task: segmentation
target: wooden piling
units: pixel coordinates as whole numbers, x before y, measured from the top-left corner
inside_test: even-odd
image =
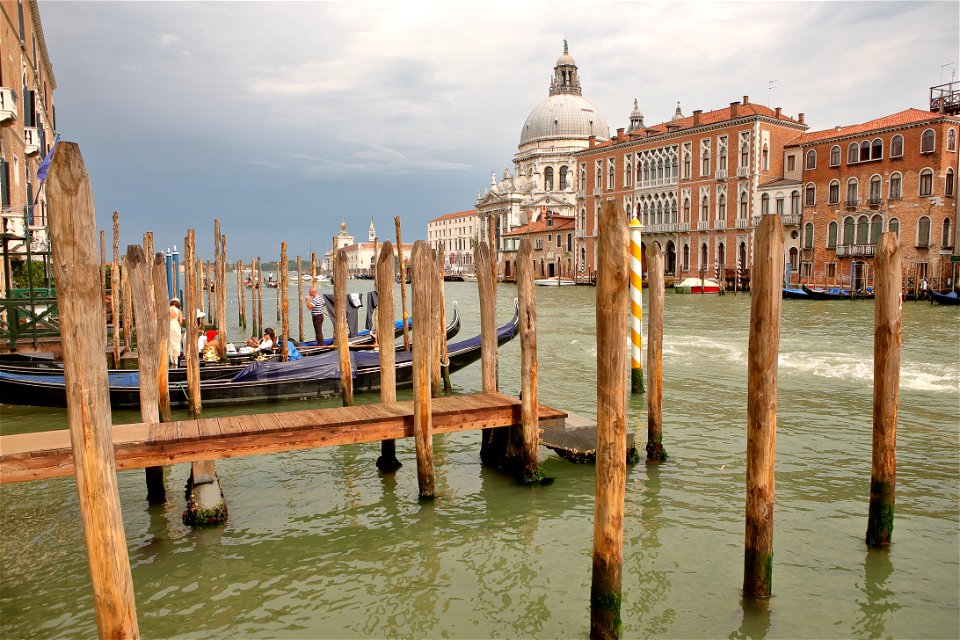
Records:
[[[184,273],[185,277],[184,288],[184,342],[185,363],[187,372],[189,403],[188,411],[191,418],[196,419],[201,417],[200,377],[199,368],[199,329],[197,319],[198,307],[197,276],[195,250],[195,233],[193,229],[189,229],[184,244]]]
[[[441,291],[442,275],[440,271],[440,250],[431,250],[431,267],[429,284],[431,288],[431,297],[434,303],[430,308],[431,314],[431,324],[433,331],[430,338],[433,342],[432,357],[430,364],[431,378],[431,397],[439,397],[442,383],[441,376],[441,364],[442,338],[444,330],[441,324]]]
[[[242,275],[243,269],[243,264],[241,260],[237,260],[236,263],[237,292],[238,304],[238,324],[241,329],[246,329],[246,319],[245,288]]]
[[[881,236],[875,262],[875,289],[874,378],[872,448],[872,466],[868,523],[866,542],[869,547],[884,547],[890,544],[893,530],[896,475],[896,435],[899,395],[900,355],[902,336],[902,271],[896,234],[888,231]]]
[[[755,232],[753,267],[751,271],[751,308],[748,356],[747,454],[745,544],[743,595],[747,598],[766,598],[771,595],[772,579],[774,499],[775,489],[775,451],[777,396],[777,365],[781,312],[781,268],[783,252],[783,236],[781,218],[775,215],[763,215]]]
[[[481,325],[481,374],[482,388],[484,392],[497,392],[497,338],[495,284],[491,264],[489,244],[481,242],[476,246],[474,261],[476,268],[479,296]],[[491,428],[482,430],[481,443],[481,461],[488,466],[499,467],[506,450],[508,431],[502,428]]]
[[[429,244],[419,239],[414,246],[412,254],[412,286],[414,325],[413,360],[414,434],[416,446],[418,486],[420,499],[432,499],[434,495],[434,470],[433,466],[431,378],[430,366],[432,362],[435,342],[433,338],[433,286],[435,266]]]
[[[286,242],[281,242],[281,263],[278,267],[279,286],[278,297],[281,301],[281,320],[280,351],[282,361],[288,361],[289,357],[287,345],[287,341],[289,336],[289,307],[287,275],[287,263]]]
[[[626,326],[628,295],[628,239],[622,203],[611,200],[603,203],[599,217],[598,260],[596,297],[597,373],[597,419],[596,492],[591,595],[591,638],[619,638],[621,630],[622,558],[624,504],[626,477],[626,424],[625,413],[626,391]]]
[[[124,345],[125,351],[130,351],[134,348],[136,341],[134,332],[135,326],[129,277],[127,273],[127,265],[125,255],[120,261],[120,267],[119,272],[121,293],[122,297],[122,313],[123,323]]]
[[[378,293],[377,320],[377,340],[379,344],[380,380],[380,398],[383,403],[396,402],[396,384],[394,332],[395,298],[394,294],[395,276],[393,249],[391,242],[387,240],[382,244],[376,265],[376,286]],[[395,440],[391,439],[381,441],[381,453],[376,462],[377,468],[385,472],[393,472],[400,468],[401,464],[397,458]]]
[[[147,262],[147,270],[150,275],[148,280],[150,289],[152,292],[152,260],[154,245],[154,236],[153,232],[148,231],[143,233],[143,246],[144,256]]]
[[[226,309],[226,262],[227,238],[224,233],[220,237],[219,250],[220,254],[217,262],[215,291],[214,291],[217,303],[217,350],[221,360],[225,360],[226,356],[226,345],[228,341],[228,333]]]
[[[311,273],[314,284],[316,284],[317,272],[317,260],[315,252],[311,252]]]
[[[532,261],[532,244],[528,238],[522,238],[520,245],[516,273],[518,289],[519,319],[519,332],[521,352],[521,424],[522,444],[521,455],[514,472],[522,483],[539,482],[540,476],[538,465],[539,436],[538,393],[537,316]]]
[[[304,340],[303,325],[303,297],[302,280],[303,276],[301,255],[296,257],[297,273],[297,290],[299,331],[298,335],[298,339],[301,344]]]
[[[663,256],[661,246],[654,240],[647,249],[649,308],[647,350],[647,365],[648,387],[647,396],[648,418],[648,435],[646,449],[648,462],[659,462],[667,459],[667,454],[662,443],[662,341],[663,333],[664,295],[665,289]]]
[[[404,347],[404,351],[410,351],[409,320],[407,302],[406,286],[405,282],[406,278],[406,271],[401,234],[401,225],[400,216],[394,218],[396,228],[399,275],[399,281],[401,294],[402,316],[402,324]]]
[[[496,224],[495,219],[488,222],[488,246],[490,253],[490,268],[492,275],[494,305],[496,298],[496,293],[498,278],[498,249],[496,241]]]
[[[90,570],[96,621],[101,638],[139,638],[133,585],[124,531],[115,467],[108,379],[103,357],[105,350],[102,304],[98,302],[99,288],[93,286],[97,279],[95,207],[87,171],[76,143],[61,142],[52,162],[47,185],[47,192],[54,275],[58,290],[58,307],[63,339],[64,372],[68,401],[67,417],[70,431],[80,511]]]
[[[161,422],[169,422],[171,418],[170,412],[169,379],[169,350],[168,345],[170,330],[170,304],[167,295],[168,288],[166,262],[163,253],[158,253],[154,256],[152,268],[155,314],[157,320],[158,362],[158,375],[157,379],[158,393],[158,407]]]
[[[257,274],[256,261],[251,258],[251,305],[252,327],[252,337],[259,338],[261,334],[257,309],[258,291],[258,278]]]
[[[263,318],[263,286],[262,265],[262,261],[260,257],[257,257],[256,263],[257,267],[257,276],[255,285],[257,292],[257,322],[258,332],[253,336],[259,339],[262,334],[264,329]]]
[[[206,312],[208,316],[208,324],[214,325],[216,311],[213,303],[212,292],[214,281],[212,274],[212,268],[208,259],[203,262],[203,287],[206,300]]]
[[[343,406],[353,406],[353,395],[352,376],[349,353],[348,338],[348,330],[346,317],[347,259],[346,253],[343,249],[335,251],[334,266],[334,341],[338,354],[342,398]]]
[[[445,251],[445,245],[441,241],[438,247],[438,278],[439,300],[438,304],[436,305],[439,309],[440,315],[438,325],[439,351],[438,361],[441,368],[441,376],[444,393],[448,394],[452,392],[452,386],[450,378],[448,351],[448,345],[446,333],[446,326],[447,324],[445,306],[444,277]]]
[[[113,366],[119,369],[121,356],[120,343],[121,327],[120,318],[121,300],[126,300],[121,288],[120,260],[119,251],[119,212],[113,211],[113,261],[111,267],[110,284],[111,292],[111,311],[113,327]],[[128,321],[125,315],[123,323],[124,346],[130,348],[128,331],[126,325]]]

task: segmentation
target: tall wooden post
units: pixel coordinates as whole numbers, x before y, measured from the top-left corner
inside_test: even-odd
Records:
[[[433,304],[430,308],[431,314],[431,325],[434,329],[431,338],[433,342],[432,359],[430,363],[431,377],[431,397],[439,397],[441,389],[441,359],[443,327],[441,325],[441,302],[442,276],[440,270],[440,250],[431,250],[431,276],[429,282]]]
[[[445,246],[442,241],[438,246],[438,289],[439,295],[437,307],[440,313],[438,325],[439,353],[437,359],[439,364],[444,393],[448,394],[452,392],[452,387],[450,377],[446,330],[447,323],[445,305],[444,278]]]
[[[263,322],[263,285],[262,262],[261,258],[257,257],[256,263],[257,267],[257,277],[255,286],[257,294],[257,323],[258,331],[255,337],[259,338],[265,328]]]
[[[402,315],[404,350],[410,352],[409,320],[407,302],[406,286],[405,282],[406,278],[406,272],[401,234],[401,225],[400,216],[394,217],[397,239],[398,264],[400,273],[399,279],[401,295]]]
[[[256,264],[256,260],[251,259],[251,305],[252,327],[252,337],[258,338],[262,332],[259,324],[259,320],[257,308],[258,302],[258,289],[259,283]]]
[[[219,250],[220,254],[219,259],[217,263],[215,293],[217,304],[217,349],[221,359],[225,359],[226,355],[226,345],[228,341],[227,331],[228,333],[226,309],[226,262],[227,238],[225,234],[220,236]]]
[[[317,260],[315,252],[311,252],[311,271],[312,279],[316,285],[317,273]]]
[[[288,278],[286,242],[281,242],[281,257],[278,271],[279,281],[279,285],[278,296],[281,301],[281,319],[282,333],[280,349],[281,357],[282,361],[287,361],[289,357],[287,345],[287,341],[289,337],[289,311],[288,288],[287,278]]]
[[[498,249],[496,239],[496,224],[495,219],[488,219],[488,245],[490,252],[490,268],[492,275],[493,289],[494,305],[496,298],[496,292],[498,277]]]
[[[597,411],[598,433],[596,464],[596,492],[591,599],[591,638],[620,638],[620,628],[623,522],[626,475],[626,428],[625,409],[626,387],[626,326],[628,291],[628,239],[622,206],[619,201],[605,201],[600,211],[598,246],[598,273],[596,295],[597,373]]]
[[[901,266],[896,234],[888,231],[880,237],[875,264],[875,288],[874,383],[872,459],[869,512],[866,540],[869,547],[883,547],[889,545],[892,536],[895,504],[896,462],[895,446],[899,396],[900,354],[902,337]]]
[[[496,306],[495,287],[489,245],[485,242],[480,242],[475,249],[475,259],[480,307],[481,329],[481,372],[482,389],[484,393],[494,392],[498,391],[497,374],[497,345]],[[481,451],[481,460],[485,465],[499,467],[506,449],[508,432],[506,428],[488,428],[482,430]]]
[[[346,317],[347,257],[343,249],[335,251],[334,264],[334,310],[335,314],[334,329],[334,343],[338,352],[338,356],[343,406],[353,406],[353,389],[348,340],[348,330]]]
[[[433,325],[433,287],[435,266],[429,245],[422,239],[415,243],[412,254],[412,285],[414,325],[413,358],[414,432],[416,447],[418,486],[420,499],[432,499],[434,495],[434,481],[432,427],[431,373],[430,369],[434,354]]]
[[[647,397],[648,415],[647,460],[651,462],[659,462],[666,459],[667,455],[662,443],[662,350],[664,299],[664,267],[662,250],[657,242],[651,242],[647,251],[649,306],[647,350],[647,369],[648,383]]]
[[[153,232],[148,231],[143,233],[143,246],[144,256],[148,263],[147,267],[148,273],[151,269],[154,244],[154,236]],[[149,282],[150,289],[152,292],[152,273]]]
[[[103,358],[105,347],[103,306],[98,301],[99,287],[93,287],[97,277],[95,207],[87,171],[76,143],[61,142],[52,162],[47,185],[47,190],[54,275],[58,290],[58,306],[63,338],[64,373],[67,392],[68,418],[80,511],[88,557],[97,625],[101,638],[139,638],[133,585],[125,537],[115,468],[108,380]]]
[[[384,403],[396,402],[396,383],[394,333],[395,300],[394,295],[395,269],[392,243],[388,240],[382,244],[376,266],[376,286],[378,293],[377,324],[380,370],[380,400]],[[401,464],[396,456],[395,439],[381,441],[381,453],[376,462],[377,468],[388,473],[400,468]]]
[[[519,328],[521,352],[521,406],[522,452],[516,472],[522,482],[529,483],[539,481],[538,464],[539,438],[538,400],[537,317],[532,265],[532,246],[529,238],[522,238],[520,245],[516,273],[518,289],[519,317]]]
[[[113,326],[113,367],[120,368],[120,340],[121,328],[120,317],[121,301],[125,298],[121,288],[120,260],[119,251],[119,212],[113,211],[113,261],[111,267],[110,285],[111,289],[111,311]],[[128,319],[124,315],[123,324],[124,344],[127,349],[131,348],[129,341],[130,333],[127,328]]]
[[[184,244],[184,296],[185,362],[187,374],[189,401],[189,416],[194,419],[200,419],[202,411],[201,407],[199,361],[199,347],[198,343],[199,333],[197,318],[199,299],[196,280],[197,276],[195,249],[195,233],[193,229],[189,229]]]
[[[304,342],[303,323],[303,301],[302,284],[303,276],[301,255],[296,257],[297,273],[297,288],[299,331],[298,338],[299,342]]]
[[[203,263],[204,286],[206,301],[206,311],[211,325],[214,324],[216,311],[212,295],[214,286],[214,280],[212,272],[213,269],[210,264],[209,260],[205,260]]]
[[[134,331],[135,325],[133,310],[129,277],[127,273],[127,265],[125,255],[120,262],[120,284],[122,292],[122,310],[124,341],[125,350],[129,351],[133,349],[136,342]]]
[[[772,581],[777,391],[777,371],[781,313],[781,270],[783,250],[782,224],[778,215],[763,215],[755,232],[754,263],[751,272],[751,312],[748,357],[747,458],[744,579],[743,592],[745,598],[768,598],[771,594]]]
[[[642,334],[642,226],[640,220],[636,218],[632,218],[629,225],[630,247],[630,285],[629,289],[630,303],[631,381],[631,393],[644,393]]]
[[[243,262],[237,259],[236,263],[238,310],[238,323],[241,329],[246,329],[246,318],[245,289],[243,281]]]
[[[158,404],[160,420],[165,423],[170,421],[169,370],[168,340],[170,331],[170,305],[166,294],[168,290],[166,262],[163,253],[158,253],[154,256],[152,268],[152,275],[154,295],[155,315],[157,319],[158,363]]]

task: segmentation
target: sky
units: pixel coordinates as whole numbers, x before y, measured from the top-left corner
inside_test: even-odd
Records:
[[[613,130],[627,126],[635,97],[649,125],[670,119],[679,100],[683,113],[724,107],[744,96],[793,116],[804,111],[811,131],[863,121],[912,107],[927,108],[929,87],[959,76],[960,2],[701,2],[695,3],[585,2],[72,2],[40,0],[41,20],[56,79],[57,127],[64,140],[78,142],[90,174],[99,225],[110,235],[112,211],[120,211],[122,247],[141,240],[143,231],[154,231],[157,250],[182,245],[188,227],[196,229],[199,254],[213,256],[213,218],[220,218],[230,258],[277,257],[283,240],[291,257],[327,250],[341,220],[362,241],[373,218],[380,239],[394,238],[393,217],[401,216],[404,242],[425,238],[428,219],[474,208],[477,191],[510,166],[527,114],[548,95],[549,80],[565,39],[578,66],[584,95],[597,106]]]

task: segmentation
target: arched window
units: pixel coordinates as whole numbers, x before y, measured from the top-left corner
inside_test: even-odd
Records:
[[[688,198],[684,198],[683,203],[683,207],[682,211],[683,218],[682,222],[687,224],[690,222],[691,206],[690,202]]]
[[[569,171],[567,166],[561,166],[559,173],[559,184],[560,190],[564,190],[568,188],[568,175]]]
[[[702,150],[702,157],[701,176],[705,176],[709,175],[710,171],[710,152],[709,147],[704,147]]]
[[[859,162],[859,146],[856,142],[851,142],[848,147],[848,151],[847,164],[853,164]]]
[[[877,214],[871,218],[870,233],[870,244],[876,245],[879,241],[883,230],[883,220],[881,215]]]
[[[553,191],[554,173],[553,168],[548,166],[544,171],[544,191]]]
[[[952,168],[948,168],[946,172],[945,179],[945,196],[954,196],[955,176],[954,172]]]
[[[832,180],[829,185],[829,197],[828,204],[839,204],[839,192],[840,184],[838,180]]]
[[[932,153],[935,149],[935,133],[933,129],[926,129],[921,135],[921,153]]]
[[[701,202],[700,221],[703,222],[707,222],[709,219],[709,203],[708,196],[704,195]]]
[[[952,128],[948,130],[947,137],[947,151],[956,151],[957,146],[956,137],[956,130]]]
[[[827,248],[834,248],[837,246],[837,242],[838,226],[836,222],[830,222],[828,226],[827,243]]]
[[[682,271],[689,271],[690,253],[689,245],[684,244],[683,248],[682,257]]]
[[[615,160],[611,157],[608,161],[608,178],[607,189],[611,190],[615,188]]]
[[[917,247],[930,247],[930,218],[926,216],[922,216],[918,221],[917,228]]]
[[[675,199],[670,203],[671,219],[671,223],[677,223],[678,213],[677,203]]]
[[[941,246],[944,248],[953,246],[953,240],[951,232],[951,220],[948,218],[944,218],[942,225]]]
[[[800,191],[794,190],[791,194],[791,215],[800,215]]]
[[[876,160],[883,158],[883,142],[881,138],[877,138],[872,141],[871,155],[871,159]]]
[[[700,265],[701,269],[706,269],[708,265],[708,248],[706,243],[701,244],[700,259]]]
[[[761,214],[765,215],[769,214],[769,194],[764,193],[761,197]]]
[[[717,220],[726,220],[726,197],[723,193],[718,196]]]
[[[919,196],[929,196],[933,195],[933,171],[929,168],[921,171],[919,178]]]
[[[809,170],[816,168],[816,162],[817,158],[816,151],[811,149],[806,152],[806,158],[805,169]]]
[[[785,201],[783,197],[779,193],[776,199],[776,213],[781,216],[783,216],[785,212]]]
[[[854,178],[850,178],[847,183],[847,191],[846,202],[847,206],[858,206],[858,181]]]
[[[859,158],[861,162],[867,161],[871,159],[871,145],[869,141],[863,141],[860,145],[860,158]]]
[[[657,159],[657,178],[661,180],[664,176],[664,163],[662,158]]]
[[[762,148],[761,164],[762,162],[761,170],[769,170],[769,151],[768,147],[765,142]]]
[[[902,198],[902,177],[900,173],[893,173],[890,178],[889,198],[893,200],[898,200]]]
[[[678,160],[675,154],[672,158],[672,178],[678,178]]]
[[[898,218],[891,218],[888,223],[888,231],[895,233],[897,238],[899,239],[900,224]]]
[[[663,224],[663,207],[662,202],[657,201],[656,205],[657,215],[657,224]]]
[[[814,244],[814,227],[813,223],[807,223],[804,227],[804,237],[803,244],[804,248],[812,248]]]
[[[839,166],[841,161],[841,150],[839,145],[833,145],[830,150],[830,155],[829,166],[834,167]]]
[[[875,175],[870,178],[869,205],[879,205],[881,201],[881,188],[882,180],[879,175]]]
[[[805,206],[814,206],[816,201],[816,188],[814,183],[808,183],[805,188]]]
[[[746,192],[742,192],[739,197],[739,213],[741,219],[748,219],[748,196]]]
[[[844,219],[843,234],[843,244],[849,246],[854,244],[855,226],[855,222],[853,216],[848,216]]]
[[[860,245],[864,245],[868,243],[869,235],[869,219],[865,216],[860,216],[857,221],[856,236],[856,244]]]
[[[892,137],[891,142],[891,150],[890,154],[891,158],[899,158],[903,156],[903,151],[904,143],[902,135],[897,134]]]

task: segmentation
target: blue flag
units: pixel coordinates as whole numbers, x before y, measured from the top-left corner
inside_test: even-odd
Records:
[[[54,153],[60,138],[58,134],[53,145],[46,156],[38,167],[37,176],[38,180],[42,183],[47,177],[52,159]]]

